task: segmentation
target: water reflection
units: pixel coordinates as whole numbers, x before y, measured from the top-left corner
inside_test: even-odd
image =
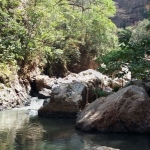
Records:
[[[122,150],[150,150],[150,135],[142,135],[120,134],[89,134],[80,132],[75,130],[74,126],[75,124],[75,120],[51,119],[32,117],[29,114],[29,110],[13,110],[0,112],[0,150],[90,150],[94,146],[107,146],[115,148],[118,148]]]
[[[14,148],[15,141],[16,135],[16,134],[23,126],[29,122],[29,120],[28,115],[24,112],[18,111],[20,112],[12,111],[4,111],[0,112],[0,150],[13,150]]]

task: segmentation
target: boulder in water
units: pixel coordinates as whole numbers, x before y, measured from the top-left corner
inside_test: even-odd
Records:
[[[87,104],[95,100],[96,99],[96,95],[94,91],[94,89],[99,88],[104,88],[110,85],[111,84],[110,79],[106,76],[97,71],[90,69],[77,74],[71,73],[71,74],[64,78],[58,78],[52,85],[50,79],[44,81],[46,84],[45,88],[47,87],[51,87],[51,99],[49,103],[41,108],[38,112],[39,116],[52,117],[76,117],[77,112],[83,109],[86,105]],[[51,86],[46,86],[49,85]]]
[[[85,109],[80,112],[76,121],[76,127],[84,131],[96,131],[94,130],[101,132],[131,132],[146,133],[150,133],[150,100],[144,88],[133,85],[130,86],[122,89],[106,98],[102,98],[98,99],[87,106]]]

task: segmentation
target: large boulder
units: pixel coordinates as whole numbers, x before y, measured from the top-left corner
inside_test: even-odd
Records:
[[[101,132],[130,132],[149,133],[150,131],[150,100],[147,93],[143,87],[140,87],[133,85],[130,86],[122,89],[118,91],[118,92],[108,96],[107,98],[102,98],[98,99],[90,104],[83,110],[80,113],[76,121],[76,127],[84,131],[93,131],[95,130]]]
[[[43,88],[49,88],[51,91],[50,96],[50,100],[48,104],[43,106],[39,111],[39,116],[54,117],[68,117],[73,116],[75,117],[78,111],[83,109],[87,103],[94,101],[96,99],[96,95],[94,91],[95,88],[102,88],[110,85],[111,83],[109,78],[101,73],[91,69],[90,69],[77,74],[71,73],[71,74],[64,78],[59,78],[56,80],[51,84],[52,81],[49,79],[46,80],[41,78],[42,80],[41,80],[36,81],[38,85],[39,85],[39,81],[41,82],[43,79],[44,83],[43,81],[44,85]],[[42,87],[42,86],[38,86],[38,87]],[[39,89],[43,90],[40,88],[39,88]],[[39,93],[41,93],[40,90]]]
[[[78,111],[80,106],[78,105],[86,105],[84,104],[78,104],[81,103],[85,103],[84,96],[85,96],[85,92],[86,88],[84,84],[79,82],[73,82],[71,83],[67,83],[55,85],[52,88],[51,98],[48,104],[42,107],[38,112],[39,116],[52,117],[65,117],[69,118],[75,116]]]

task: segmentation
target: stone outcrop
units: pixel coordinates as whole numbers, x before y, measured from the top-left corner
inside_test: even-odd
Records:
[[[37,78],[36,82],[38,86],[39,87],[47,88],[47,95],[46,93],[47,97],[49,92],[51,91],[50,96],[51,97],[49,103],[41,108],[39,111],[39,116],[52,117],[68,117],[73,116],[75,117],[77,112],[81,110],[85,107],[85,105],[95,100],[96,99],[96,95],[94,91],[95,88],[104,88],[111,85],[111,79],[97,71],[90,69],[77,74],[71,73],[71,74],[64,78],[52,79],[46,77],[46,78],[41,76]],[[38,85],[41,85],[41,80],[43,85],[44,82],[44,86],[40,86]],[[38,88],[39,89],[40,89],[39,93],[41,93],[42,88]]]
[[[8,81],[7,84],[0,83],[0,110],[11,109],[17,107],[21,107],[29,104],[30,103],[29,100],[29,94],[27,88],[28,90],[29,82],[22,81],[20,78],[20,81],[17,74],[13,74],[15,75],[12,75],[10,80],[12,81]]]
[[[84,131],[96,131],[94,130],[101,132],[131,132],[146,133],[150,133],[150,100],[147,93],[143,87],[140,87],[133,85],[130,86],[122,89],[106,98],[102,98],[98,99],[87,106],[84,110],[79,113],[76,123],[76,127]]]
[[[113,19],[112,19],[115,24],[119,27],[127,27],[125,26],[135,25],[137,22],[142,20],[148,16],[148,12],[150,9],[150,5],[149,0],[113,0],[116,2],[117,12],[117,13]]]

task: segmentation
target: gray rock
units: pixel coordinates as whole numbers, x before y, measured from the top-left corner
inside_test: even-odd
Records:
[[[149,96],[150,96],[150,82],[143,81],[139,80],[133,80],[129,82],[124,86],[126,87],[130,85],[135,85],[139,87],[143,87],[145,89]]]
[[[46,99],[51,97],[51,90],[49,89],[43,88],[40,92],[39,90],[38,97],[40,99]]]
[[[26,98],[27,99],[29,95],[28,95],[25,85],[24,85],[22,80],[19,80],[19,79],[18,75],[14,73],[11,77],[13,79],[11,82],[10,80],[8,84],[2,84],[1,82],[0,87],[0,108],[1,106],[0,110],[9,109],[16,107],[20,106],[18,107],[24,106],[24,102]]]
[[[77,111],[78,112],[80,105],[79,103],[83,102],[84,97],[83,96],[84,93],[86,88],[84,84],[78,82],[74,82],[72,83],[60,84],[59,86],[55,86],[52,88],[51,99],[49,103],[39,110],[39,116],[54,117],[71,117],[76,116]],[[84,102],[85,104],[85,101]]]
[[[38,75],[38,77],[37,75],[35,79],[36,83],[36,87],[38,91],[42,90],[44,88],[51,89],[52,85],[55,84],[56,79],[54,78],[49,78],[48,76],[44,75]]]
[[[39,110],[39,116],[53,117],[54,116],[63,117],[68,116],[66,117],[72,116],[76,117],[77,112],[83,109],[86,105],[87,104],[95,100],[96,98],[96,94],[94,93],[94,89],[97,88],[104,88],[104,90],[107,86],[111,85],[111,79],[97,71],[90,69],[77,74],[72,73],[67,76],[68,77],[63,78],[59,78],[54,80],[40,76],[41,79],[36,81],[39,86],[39,81],[43,84],[44,82],[44,86],[40,86],[41,87],[45,87],[51,88],[51,99],[49,103]],[[53,83],[53,84],[50,83],[54,82]],[[40,88],[39,88],[39,89],[43,90]],[[41,92],[40,90],[39,93]]]
[[[133,132],[146,133],[150,133],[150,101],[148,96],[144,88],[132,85],[131,86],[124,88],[120,90],[116,93],[111,95],[106,98],[100,99],[98,99],[90,104],[79,114],[77,119],[76,122],[76,127],[84,131],[91,131],[96,130],[100,132]]]

